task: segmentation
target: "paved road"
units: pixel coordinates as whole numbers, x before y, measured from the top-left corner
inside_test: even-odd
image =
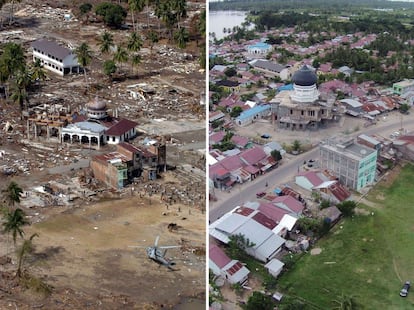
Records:
[[[263,191],[277,187],[291,180],[293,176],[298,170],[305,160],[318,158],[319,150],[317,147],[308,152],[294,157],[287,161],[284,158],[282,165],[270,172],[259,177],[251,182],[245,184],[239,185],[232,189],[230,193],[224,192],[217,193],[217,188],[215,193],[220,197],[219,200],[214,202],[210,201],[209,206],[209,221],[213,222],[223,215],[242,203],[251,200],[255,200],[255,192]],[[401,125],[400,115],[395,112],[385,121],[381,120],[378,124],[370,127],[361,129],[360,131],[353,134],[350,136],[356,136],[363,133],[369,135],[373,134],[388,137],[391,133],[400,129]],[[403,127],[409,131],[414,130],[414,113],[403,117]],[[265,187],[266,183],[268,183],[268,188]]]

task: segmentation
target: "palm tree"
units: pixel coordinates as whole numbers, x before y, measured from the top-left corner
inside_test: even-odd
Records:
[[[21,194],[23,193],[23,189],[16,183],[17,182],[11,181],[5,190],[3,190],[3,194],[4,192],[6,197],[7,202],[13,206],[14,208],[15,203],[20,203]]]
[[[87,84],[86,68],[90,63],[92,59],[92,52],[90,49],[89,45],[86,43],[82,43],[75,51],[79,64],[83,67],[85,79],[85,81]]]
[[[19,208],[18,208],[14,210],[7,210],[4,216],[3,229],[4,232],[8,234],[12,233],[13,242],[15,246],[16,244],[16,240],[18,233],[23,238],[24,232],[21,227],[29,224],[29,223],[25,217],[26,216],[23,210]]]
[[[120,63],[122,64],[127,62],[128,60],[128,54],[126,50],[121,46],[118,46],[113,60],[118,63]]]
[[[34,251],[34,247],[33,242],[34,237],[39,237],[38,233],[33,233],[28,240],[24,240],[22,245],[20,247],[17,252],[18,264],[17,273],[16,271],[16,276],[21,277],[21,271],[23,262],[26,255],[31,253]]]
[[[12,86],[10,98],[13,102],[19,105],[20,109],[20,111],[23,111],[24,106],[24,102],[28,101],[28,96],[27,92],[25,88],[19,87],[17,83],[13,83]]]
[[[106,31],[105,31],[99,39],[98,37],[98,40],[100,48],[100,52],[103,54],[105,54],[109,52],[113,44],[113,36],[110,32]]]
[[[32,82],[39,81],[44,81],[46,78],[46,73],[44,69],[42,63],[41,65],[40,59],[36,59],[36,60],[31,68],[31,70],[30,74]]]
[[[174,33],[174,39],[177,44],[178,47],[182,49],[186,47],[186,45],[189,39],[189,35],[187,30],[184,27],[180,27],[179,30]]]
[[[181,20],[181,18],[183,18],[187,17],[187,4],[186,0],[170,0],[170,6],[171,8],[175,13],[177,17],[177,22],[178,24]]]
[[[136,52],[140,50],[142,48],[143,44],[143,42],[141,38],[137,32],[132,32],[129,38],[128,37],[127,47],[128,51]]]
[[[150,42],[150,54],[152,57],[152,53],[154,44],[158,42],[159,40],[159,38],[157,32],[153,30],[151,30],[147,35],[147,37]]]
[[[132,54],[131,61],[133,69],[133,73],[134,73],[134,69],[136,65],[137,66],[141,63],[142,57],[138,54],[134,54],[133,56]]]
[[[198,21],[198,30],[201,36],[204,38],[206,34],[206,10],[203,10]]]
[[[131,10],[132,20],[133,25],[133,29],[134,31],[136,30],[135,23],[135,12],[142,12],[144,8],[145,4],[145,0],[128,0],[129,9]]]

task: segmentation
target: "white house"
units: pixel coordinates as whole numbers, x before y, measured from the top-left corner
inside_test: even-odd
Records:
[[[64,47],[53,41],[49,41],[44,39],[41,39],[36,41],[31,44],[33,51],[33,60],[34,62],[39,59],[44,68],[62,76],[67,74],[74,73],[79,73],[80,69],[80,66],[77,60],[77,56],[73,52],[71,49]]]

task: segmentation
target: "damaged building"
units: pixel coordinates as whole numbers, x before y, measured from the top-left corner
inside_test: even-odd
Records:
[[[155,180],[158,174],[166,171],[166,143],[156,141],[150,144],[137,146],[124,142],[117,145],[116,151],[101,155],[97,155],[92,158],[90,166],[96,179],[115,189],[120,189],[131,183],[136,178],[141,178],[144,180]]]
[[[271,100],[273,120],[279,128],[286,129],[297,130],[316,129],[327,122],[337,120],[338,116],[334,107],[335,98],[323,98],[320,93],[317,87],[317,75],[306,65],[299,70],[295,72],[292,78],[293,84],[293,90],[286,90],[279,93]]]
[[[103,144],[117,144],[128,141],[137,135],[136,127],[137,123],[128,119],[115,117],[108,114],[106,103],[96,97],[86,104],[86,109],[79,112],[71,114],[67,113],[44,113],[46,112],[35,113],[27,118],[27,136],[30,140],[31,135],[36,138],[45,133],[47,140],[53,137],[57,138],[62,142],[73,144],[87,144],[89,148],[94,147],[100,148]]]

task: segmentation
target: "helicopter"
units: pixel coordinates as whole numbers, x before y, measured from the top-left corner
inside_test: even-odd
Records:
[[[130,246],[128,247],[141,248],[145,248],[147,256],[150,259],[161,265],[166,266],[167,268],[171,270],[176,270],[171,266],[175,266],[175,262],[164,257],[167,251],[167,249],[175,248],[179,248],[181,246],[158,246],[159,236],[157,236],[155,240],[154,246],[145,247],[143,246]]]

